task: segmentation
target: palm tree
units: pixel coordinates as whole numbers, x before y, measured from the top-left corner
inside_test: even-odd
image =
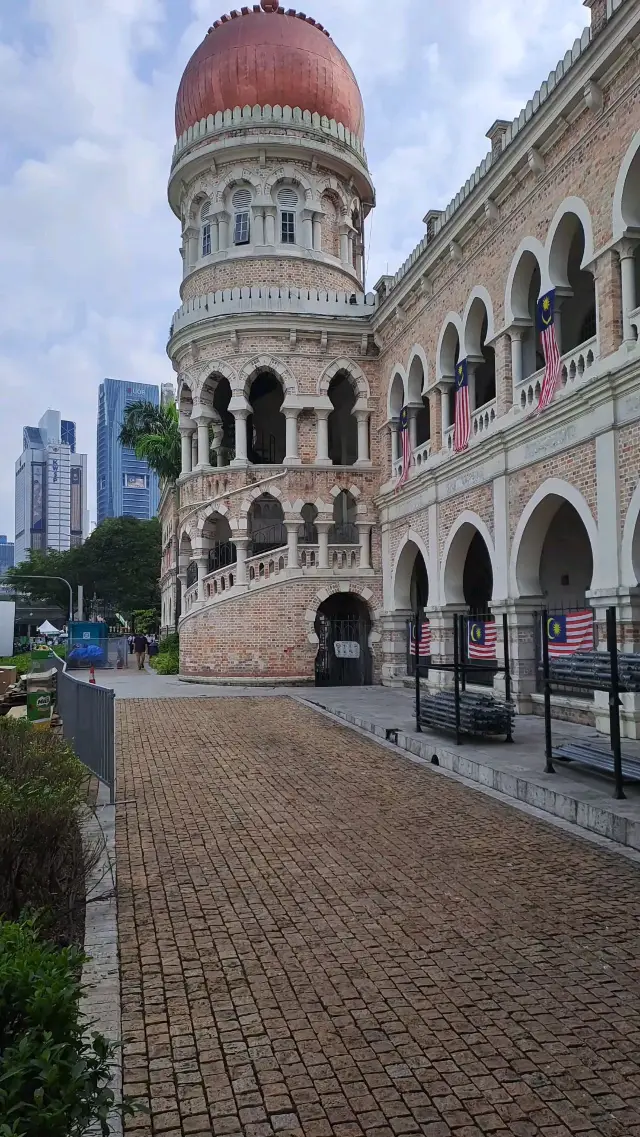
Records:
[[[135,451],[136,457],[147,462],[150,468],[156,472],[161,481],[175,482],[181,473],[181,444],[178,413],[174,404],[157,406],[147,401],[139,401],[129,405],[126,409],[119,439],[122,445]]]

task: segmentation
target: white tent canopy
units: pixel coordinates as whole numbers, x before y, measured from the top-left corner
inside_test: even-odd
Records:
[[[50,621],[46,620],[38,629],[39,634],[46,635],[55,635],[59,634],[59,629],[52,625]]]

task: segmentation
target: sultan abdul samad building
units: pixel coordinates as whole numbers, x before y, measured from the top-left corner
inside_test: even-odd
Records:
[[[162,622],[172,626],[179,589],[182,673],[251,680],[400,682],[407,673],[407,618],[419,606],[430,619],[433,652],[449,651],[454,613],[467,610],[509,614],[515,690],[520,711],[537,709],[535,613],[543,608],[594,608],[599,622],[606,604],[618,604],[624,649],[640,650],[640,1],[585,0],[591,22],[513,122],[488,123],[489,152],[445,210],[427,209],[424,237],[404,265],[363,294],[364,221],[376,202],[364,147],[364,111],[356,78],[326,29],[311,17],[264,0],[216,19],[186,68],[178,93],[169,200],[182,226],[183,278],[168,349],[177,377],[183,457],[179,484],[163,496]],[[562,362],[558,386],[548,408],[534,416],[545,368],[535,316],[537,299],[555,288],[555,328]],[[470,445],[458,453],[453,440],[455,366],[466,358],[471,412]],[[408,479],[397,488],[401,460],[400,417],[407,407],[412,456]],[[590,705],[562,697],[556,713],[588,720]],[[359,659],[335,662],[334,639],[359,643]],[[634,696],[625,696],[624,730],[636,730]]]

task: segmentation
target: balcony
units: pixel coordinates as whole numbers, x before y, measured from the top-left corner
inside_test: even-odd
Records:
[[[599,356],[597,335],[561,356],[561,371],[556,397],[561,390],[579,386],[588,379],[591,371]],[[544,368],[542,368],[525,379],[515,388],[513,410],[516,415],[531,413],[537,406],[544,375]],[[637,314],[640,320],[640,308]]]
[[[410,478],[416,476],[428,461],[432,454],[432,443],[430,439],[420,445],[413,451],[411,468],[409,474]],[[402,471],[402,459],[400,458],[395,463],[393,467],[393,473],[396,478],[400,476]]]
[[[497,420],[497,403],[495,398],[471,413],[471,428],[470,441],[480,437],[484,437],[492,431]],[[443,432],[443,450],[449,453],[453,453],[454,435],[454,426],[452,425]]]
[[[637,308],[630,312],[629,317],[630,322],[634,329],[636,340],[640,340],[640,305]]]
[[[236,563],[218,567],[215,571],[209,572],[205,578],[204,583],[206,601],[221,601],[235,588],[237,595],[257,588],[280,576],[295,576],[343,574],[360,571],[361,561],[361,551],[359,543],[336,542],[329,544],[329,564],[327,568],[320,568],[320,546],[307,544],[298,547],[297,566],[298,571],[289,572],[288,545],[283,545],[254,555],[246,559],[246,584],[238,586],[238,567]],[[189,611],[197,601],[197,585],[185,593],[185,611]]]

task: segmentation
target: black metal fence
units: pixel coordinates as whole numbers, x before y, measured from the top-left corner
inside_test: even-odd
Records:
[[[561,606],[555,605],[553,611],[534,613],[534,636],[536,667],[536,690],[538,694],[544,694],[545,690],[543,659],[543,625],[546,620],[547,633],[550,624],[558,624],[558,618],[565,623],[565,636],[571,638],[571,628],[567,633],[566,624],[570,625],[573,618],[581,615],[587,611],[587,606],[565,608]],[[553,696],[561,695],[567,697],[583,699],[587,701],[593,701],[593,690],[586,689],[578,684],[572,685],[565,682],[561,685],[555,684],[552,678],[550,691]],[[587,651],[598,650],[598,632],[594,611],[590,615],[592,643],[583,649]],[[553,659],[553,645],[549,656]],[[561,643],[558,648],[563,649]]]
[[[62,721],[63,736],[72,746],[79,760],[109,788],[110,800],[113,805],[115,793],[115,715],[114,708],[115,694],[112,690],[77,679],[65,671],[64,664],[61,660],[57,664],[57,711]]]
[[[209,551],[208,570],[210,573],[220,568],[229,566],[237,562],[237,552],[235,544],[228,542],[216,542]]]

